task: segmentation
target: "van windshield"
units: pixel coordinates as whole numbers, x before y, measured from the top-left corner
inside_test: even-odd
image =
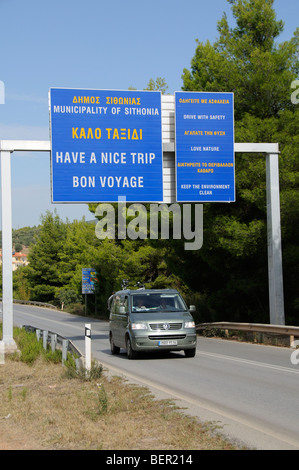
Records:
[[[141,313],[145,312],[166,311],[177,311],[186,310],[186,307],[182,299],[179,294],[173,293],[166,294],[164,293],[142,293],[132,295],[132,311]]]

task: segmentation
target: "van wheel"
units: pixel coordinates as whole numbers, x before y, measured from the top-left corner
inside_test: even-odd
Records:
[[[110,336],[110,346],[111,352],[113,355],[118,354],[119,354],[120,350],[120,348],[116,346],[115,345],[114,343],[112,333]]]
[[[137,352],[132,349],[131,341],[129,337],[127,337],[126,342],[126,347],[127,355],[128,359],[133,359],[137,357]]]
[[[192,348],[194,349],[188,349],[184,350],[184,352],[186,357],[195,357],[196,353],[196,348]]]

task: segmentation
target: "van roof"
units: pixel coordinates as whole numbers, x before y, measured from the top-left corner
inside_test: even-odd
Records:
[[[126,294],[127,295],[134,294],[138,294],[157,293],[177,293],[179,292],[175,289],[146,289],[140,288],[142,289],[126,289],[117,291],[114,295]]]

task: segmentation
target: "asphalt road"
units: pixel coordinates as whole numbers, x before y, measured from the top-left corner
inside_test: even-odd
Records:
[[[149,387],[158,398],[173,398],[179,406],[184,407],[186,412],[197,416],[203,421],[212,421],[216,423],[220,432],[239,444],[262,450],[299,450],[299,366],[291,363],[292,349],[281,348],[199,337],[196,356],[192,358],[186,358],[182,352],[167,354],[144,354],[135,360],[128,360],[125,351],[121,351],[120,355],[111,356],[108,338],[108,323],[84,317],[77,317],[53,310],[14,304],[14,324],[19,326],[26,324],[55,332],[72,340],[84,355],[85,342],[84,337],[85,323],[91,323],[92,337],[92,356],[100,361],[109,373],[124,376],[129,380]]]

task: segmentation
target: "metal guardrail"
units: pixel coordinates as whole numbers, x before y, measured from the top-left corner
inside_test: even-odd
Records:
[[[79,356],[75,359],[77,369],[80,365],[80,362],[82,358],[82,354],[80,350],[74,345],[72,341],[56,333],[47,330],[43,330],[39,328],[28,325],[22,325],[22,328],[29,332],[35,332],[38,340],[43,339],[43,346],[45,350],[49,344],[54,352],[57,346],[62,350],[62,365],[67,358],[67,353],[70,352],[73,356]]]
[[[269,324],[247,323],[228,322],[222,321],[223,322],[202,323],[196,325],[196,331],[207,329],[218,329],[231,330],[251,332],[257,332],[273,334],[284,335],[289,336],[290,340],[290,347],[294,347],[294,341],[296,337],[299,337],[299,327],[294,326],[290,326]]]
[[[14,298],[13,303],[25,304],[43,307],[52,309],[56,309],[57,311],[57,307],[51,304],[47,303],[39,302],[40,301],[21,300],[15,299]]]
[[[57,307],[51,304],[42,302],[36,301],[25,300],[13,299],[13,303],[17,303],[21,304],[38,306],[52,309],[56,309],[57,311]],[[2,299],[0,296],[0,301],[1,303]]]

